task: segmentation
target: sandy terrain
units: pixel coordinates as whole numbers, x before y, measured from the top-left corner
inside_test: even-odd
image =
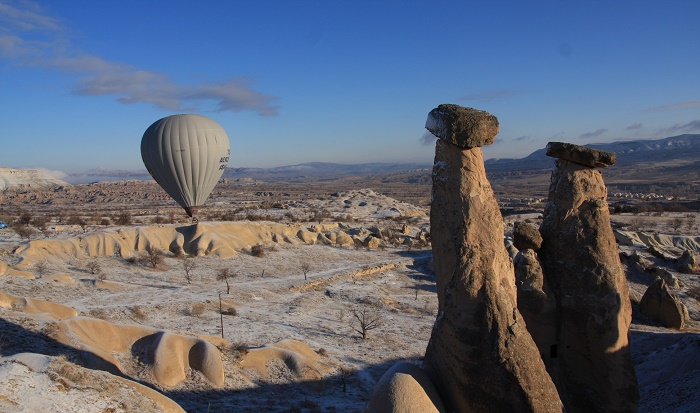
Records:
[[[430,265],[430,248],[389,247],[369,250],[350,246],[309,245],[299,242],[268,243],[264,257],[255,257],[244,247],[230,258],[208,255],[191,258],[196,263],[190,283],[186,282],[182,259],[168,253],[157,269],[120,256],[57,258],[48,256],[43,271],[36,266],[39,261],[14,254],[0,256],[17,274],[0,276],[0,291],[16,296],[49,301],[75,309],[80,315],[102,319],[118,325],[138,325],[190,335],[221,337],[221,322],[223,318],[223,336],[230,345],[211,339],[221,349],[226,383],[217,389],[196,370],[186,370],[187,379],[174,386],[159,385],[131,353],[113,353],[125,367],[128,376],[164,394],[189,412],[361,412],[380,375],[400,359],[420,364],[436,314],[437,300]],[[636,312],[631,334],[635,365],[642,389],[642,412],[697,412],[700,401],[700,309],[700,275],[675,272],[674,264],[650,256],[642,245],[620,247],[624,251],[635,250],[658,265],[670,269],[682,284],[676,292],[687,306],[692,320],[684,332],[664,328]],[[95,412],[128,410],[116,403],[91,401],[105,398],[87,387],[74,386],[68,395],[42,372],[32,372],[23,364],[6,360],[0,361],[0,377],[13,377],[0,385],[0,412],[34,411],[24,400],[38,392],[47,398],[58,392],[55,411]],[[414,235],[427,224],[427,216],[414,213],[420,209],[368,191],[297,202],[302,207],[349,213],[360,222],[344,223],[347,233],[377,225],[399,230],[406,221],[386,219],[407,214],[420,215],[408,221],[408,234]],[[0,350],[3,357],[25,352],[76,358],[76,350],[51,339],[51,319],[0,306]],[[255,350],[290,338],[305,344],[319,355],[316,367],[322,377],[310,380],[289,364],[271,358],[264,373],[252,368]],[[363,341],[352,313],[364,309],[381,322]],[[9,251],[27,243],[9,230],[0,231],[0,250]],[[640,299],[652,277],[630,273],[630,287]],[[48,234],[52,240],[89,236],[80,227]],[[228,294],[225,283],[215,278],[224,267],[236,274]],[[224,310],[235,308],[235,315],[219,315],[219,297]],[[98,263],[102,274],[91,274],[88,263]],[[537,213],[507,218],[536,220]],[[637,217],[613,216],[613,221],[632,221]],[[666,217],[661,217],[656,232],[662,231]],[[680,249],[669,245],[668,251],[677,254]],[[308,228],[316,223],[295,224]],[[116,231],[116,227],[93,229]],[[28,271],[37,279],[24,277]],[[308,264],[308,273],[304,276],[304,264]]]

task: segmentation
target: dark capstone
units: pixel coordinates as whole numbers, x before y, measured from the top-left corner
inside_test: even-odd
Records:
[[[487,112],[471,108],[468,108],[453,104],[442,104],[428,113],[425,128],[438,138],[464,149],[484,146],[492,144],[499,131],[499,123],[496,117]]]
[[[518,250],[529,249],[536,251],[540,248],[543,240],[538,227],[532,224],[525,222],[516,222],[513,231],[514,245]]]
[[[616,155],[613,153],[594,149],[569,143],[555,142],[548,142],[546,149],[546,155],[552,157],[566,160],[590,167],[597,167],[604,168],[613,165],[616,161]]]

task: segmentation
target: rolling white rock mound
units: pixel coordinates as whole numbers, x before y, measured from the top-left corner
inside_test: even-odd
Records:
[[[71,186],[63,181],[38,170],[20,170],[0,167],[0,191],[16,189],[39,190],[51,189],[60,186]]]

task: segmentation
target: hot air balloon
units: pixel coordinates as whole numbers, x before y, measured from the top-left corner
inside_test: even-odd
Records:
[[[228,137],[225,131],[216,121],[204,116],[193,114],[180,114],[162,118],[151,125],[144,133],[141,143],[141,155],[146,168],[157,183],[192,217],[196,210],[202,206],[221,177],[227,165],[230,154],[230,146]]]

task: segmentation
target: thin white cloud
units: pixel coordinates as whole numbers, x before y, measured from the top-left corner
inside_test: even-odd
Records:
[[[676,110],[689,109],[700,108],[700,100],[696,100],[693,101],[678,102],[666,105],[654,107],[649,110],[655,112],[660,111],[669,111]]]
[[[196,108],[213,101],[218,111],[255,111],[264,116],[276,116],[278,109],[275,97],[259,92],[252,88],[250,79],[233,77],[219,83],[192,85],[176,84],[165,74],[117,62],[112,62],[76,49],[64,34],[65,30],[57,20],[48,15],[34,2],[0,3],[0,58],[18,66],[36,66],[64,71],[76,77],[72,92],[78,95],[93,96],[110,95],[123,104],[148,103],[158,107],[174,111],[186,108]]]
[[[580,135],[579,138],[582,139],[587,139],[597,137],[607,132],[607,129],[598,129],[596,130],[591,132],[587,132]]]
[[[626,130],[638,130],[642,128],[643,126],[643,124],[638,122],[627,127]]]
[[[525,93],[525,91],[521,90],[515,90],[505,89],[503,90],[496,90],[484,91],[472,94],[464,95],[458,98],[460,100],[470,101],[487,102],[504,99],[505,98]]]
[[[60,30],[61,26],[55,18],[45,15],[38,4],[28,1],[17,1],[13,2],[0,3],[0,18],[3,22],[6,28],[15,28],[26,31],[35,30]]]
[[[527,135],[522,135],[524,136],[519,136],[515,138],[513,138],[513,141],[519,142],[524,141],[530,140],[531,138],[531,136]]]
[[[658,133],[665,134],[687,133],[689,132],[700,131],[700,120],[694,120],[684,124],[677,124],[665,129],[663,129]]]

